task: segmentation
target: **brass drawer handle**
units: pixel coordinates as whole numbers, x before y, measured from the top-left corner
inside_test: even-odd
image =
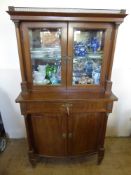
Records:
[[[73,105],[69,103],[70,104],[66,103],[61,105],[63,106],[62,107],[66,108],[67,115],[69,116],[70,114],[70,107]]]
[[[70,111],[68,106],[66,106],[67,115],[69,116],[70,115]]]

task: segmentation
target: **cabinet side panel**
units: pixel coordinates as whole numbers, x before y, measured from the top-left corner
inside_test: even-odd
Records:
[[[22,40],[21,42],[22,39],[19,26],[21,25],[18,23],[17,24],[15,23],[16,34],[17,40],[18,49],[19,57],[20,65],[21,73],[22,81],[26,81],[26,79],[25,68],[23,67],[25,67],[23,55],[22,50],[22,43],[21,45]]]
[[[114,24],[111,38],[111,45],[110,54],[110,58],[108,64],[108,69],[107,73],[108,71],[107,80],[109,80],[111,79],[111,75],[113,62],[114,55],[116,42],[118,30],[119,24]]]

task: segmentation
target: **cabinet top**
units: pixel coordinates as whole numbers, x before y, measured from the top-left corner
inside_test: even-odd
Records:
[[[17,98],[16,101],[17,103],[30,102],[71,102],[75,101],[73,102],[84,101],[88,101],[92,102],[90,101],[106,102],[117,101],[118,99],[112,92],[111,95],[108,96],[103,93],[83,93],[85,92],[80,93],[76,92],[72,93],[67,92],[69,93],[43,93],[45,94],[37,93],[33,94],[33,93],[25,95],[20,94]]]
[[[122,22],[124,17],[127,16],[126,11],[125,9],[88,9],[70,8],[47,8],[29,7],[19,7],[9,6],[8,9],[7,13],[11,16],[11,18],[13,21],[18,20],[30,21],[35,20],[41,21],[48,20],[45,18],[41,18],[42,15],[42,17],[44,16],[49,18],[47,19],[50,20],[49,17],[54,17],[53,19],[51,18],[51,20],[58,21],[62,19],[62,20],[67,21],[73,21],[75,17],[76,18],[88,18],[87,21],[91,21],[92,18],[94,18],[93,22],[94,21],[99,21],[118,22],[119,20],[120,24]],[[36,19],[29,18],[33,16]],[[75,19],[75,21],[81,20],[79,19]],[[86,21],[85,19],[82,20]],[[102,20],[100,19],[103,18]],[[39,19],[38,17],[39,15]]]
[[[8,8],[10,13],[11,12],[29,12],[27,13],[34,12],[52,12],[56,13],[60,12],[61,13],[89,13],[93,14],[91,13],[110,14],[126,14],[126,10],[124,9],[92,9],[76,8],[48,8],[32,7],[18,7],[10,6]]]

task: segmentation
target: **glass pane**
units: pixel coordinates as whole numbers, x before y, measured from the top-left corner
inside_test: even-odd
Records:
[[[82,84],[84,85],[89,84],[94,84],[98,85],[100,82],[100,78],[101,70],[103,55],[104,37],[104,31],[100,30],[76,30],[78,29],[74,30],[74,45],[73,64],[73,77],[72,81],[73,85],[77,85]]]
[[[61,29],[53,29],[43,28],[41,29],[31,29],[29,30],[30,46],[30,52],[32,63],[32,71],[33,83],[37,85],[60,85],[61,83]]]

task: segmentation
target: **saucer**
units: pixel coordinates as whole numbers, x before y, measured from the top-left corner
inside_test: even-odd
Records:
[[[46,79],[42,81],[36,81],[34,80],[33,82],[34,84],[43,85],[49,84],[50,81]]]

